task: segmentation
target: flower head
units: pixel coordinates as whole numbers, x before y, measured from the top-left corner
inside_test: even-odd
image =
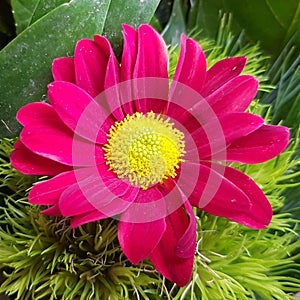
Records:
[[[286,148],[289,138],[287,127],[266,125],[261,117],[245,112],[257,92],[258,82],[254,77],[241,74],[246,62],[244,57],[228,58],[218,62],[207,71],[205,54],[196,41],[183,35],[181,39],[181,51],[174,76],[169,89],[168,70],[168,52],[163,39],[151,26],[141,25],[137,31],[128,25],[123,25],[124,45],[122,59],[118,62],[107,39],[97,34],[92,41],[87,39],[78,41],[73,58],[59,58],[54,60],[52,70],[54,81],[48,86],[48,96],[50,103],[32,103],[21,108],[16,118],[24,127],[10,159],[13,166],[24,174],[54,176],[33,186],[29,194],[29,201],[34,204],[50,205],[43,213],[72,217],[71,225],[75,227],[85,223],[110,217],[119,217],[118,238],[124,253],[134,265],[149,257],[157,270],[170,280],[181,286],[187,284],[191,277],[196,243],[196,220],[192,206],[256,229],[265,228],[272,218],[271,206],[263,193],[253,180],[241,172],[224,164],[224,162],[259,163],[275,157]]]

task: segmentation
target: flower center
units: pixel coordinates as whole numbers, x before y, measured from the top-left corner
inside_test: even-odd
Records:
[[[127,115],[123,121],[117,122],[111,126],[108,136],[108,142],[104,146],[106,164],[116,173],[119,178],[128,178],[131,184],[139,186],[143,189],[147,189],[151,185],[161,182],[169,177],[175,178],[177,174],[176,171],[179,167],[179,163],[183,161],[182,157],[185,153],[184,148],[184,134],[173,126],[168,119],[164,120],[161,115],[156,115],[152,111],[146,114],[138,112],[132,115]]]

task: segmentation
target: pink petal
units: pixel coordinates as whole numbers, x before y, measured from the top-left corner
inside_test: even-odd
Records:
[[[227,82],[236,77],[242,72],[246,63],[246,57],[233,57],[231,58],[227,58],[219,61],[208,70],[206,75],[206,79],[202,91],[201,89],[201,94],[204,98],[209,95],[215,91]]]
[[[163,39],[159,33],[154,30],[151,26],[143,24],[139,27],[138,34],[138,50],[137,55],[136,62],[133,74],[133,78],[156,77],[164,78],[168,78],[168,54],[167,47]]]
[[[178,257],[185,258],[190,258],[194,256],[196,247],[196,226],[197,228],[196,219],[193,210],[189,202],[185,200],[184,206],[187,214],[189,218],[189,224],[185,232],[180,239],[179,239],[175,248],[175,252]],[[183,193],[181,191],[182,197],[184,197]]]
[[[42,119],[37,123],[26,126],[22,131],[20,135],[20,139],[25,146],[33,152],[46,158],[71,166],[92,166],[103,161],[102,148],[91,143],[85,141],[77,136],[62,123],[60,119],[56,116],[51,119]]]
[[[107,206],[111,204],[109,208],[113,209],[113,214],[119,205],[124,209],[123,201],[131,203],[133,201],[136,194],[135,192],[128,183],[117,178],[115,176],[111,171],[107,170],[107,166],[100,166],[99,173],[98,171],[77,182],[66,189],[61,196],[59,202],[60,208],[64,216],[73,216],[96,210],[111,216],[111,211],[106,211]],[[131,193],[127,193],[130,189]]]
[[[251,204],[247,195],[238,187],[233,183],[224,177],[225,166],[221,165],[206,163],[202,162],[200,165],[196,163],[185,162],[185,167],[190,170],[181,180],[180,185],[180,189],[186,194],[193,188],[193,193],[189,196],[189,200],[192,205],[198,207],[207,212],[215,215],[228,218],[231,216],[239,215],[249,211]],[[190,187],[191,182],[195,182],[195,176],[198,176],[195,186]],[[200,170],[196,173],[195,175],[195,170]]]
[[[222,86],[213,93],[206,97],[206,101],[211,105],[216,114],[221,114],[233,112],[237,111],[242,111],[246,110],[251,102],[254,98],[257,92],[258,85],[258,81],[254,77],[247,75],[243,75],[234,78]]]
[[[168,279],[174,282],[179,286],[184,286],[191,280],[194,257],[194,253],[196,246],[196,234],[195,217],[188,202],[185,202],[185,204],[166,217],[166,222],[167,226],[165,232],[157,246],[150,255],[150,259],[156,269],[164,276]],[[190,249],[185,253],[184,246],[186,246]],[[189,217],[187,217],[186,212],[187,212]]]
[[[144,79],[133,83],[137,85],[134,88],[135,96],[138,94],[139,99],[134,102],[138,111],[146,113],[151,110],[156,113],[161,113],[166,105],[166,101],[156,101],[155,106],[154,107],[153,102],[147,100],[148,91],[147,93],[148,86],[147,77],[162,78],[168,78],[168,53],[166,45],[161,35],[154,30],[151,26],[143,24],[139,27],[138,34],[138,49],[136,61],[133,74],[133,79],[140,78]],[[163,89],[159,93],[162,94],[162,99],[168,99],[168,87],[166,83],[165,86],[160,86],[159,89]]]
[[[159,242],[165,230],[166,226],[164,218],[143,223],[135,223],[133,215],[133,222],[123,222],[121,216],[121,220],[119,223],[118,232],[118,236],[120,244],[125,254],[130,261],[134,264],[138,264],[142,260],[149,256],[149,255]],[[145,197],[147,193],[151,193],[151,197],[158,198],[162,196],[160,192],[156,189],[151,188],[145,191],[141,190],[134,204],[142,203],[145,201]],[[158,196],[154,195],[153,192],[158,193]],[[143,213],[141,210],[139,213]]]
[[[71,227],[74,228],[75,228],[88,223],[93,222],[107,218],[107,216],[101,212],[97,210],[95,210],[86,213],[74,216],[71,220]]]
[[[133,77],[134,66],[135,66],[138,48],[137,46],[138,42],[138,34],[136,30],[132,27],[126,24],[122,24],[123,30],[123,35],[124,41],[122,58],[121,67],[121,79],[122,81],[126,81],[132,79]]]
[[[194,40],[183,35],[181,37],[181,47],[180,54],[175,72],[171,90],[171,94],[170,98],[172,98],[172,95],[175,91],[177,81],[188,86],[198,92],[202,89],[202,86],[205,80],[206,72],[206,60],[205,55],[198,43]]]
[[[190,221],[188,226],[183,236],[178,240],[175,251],[178,256],[182,258],[188,258],[193,256],[195,251],[196,246],[194,242],[196,239],[196,223],[194,214],[191,206],[186,196],[174,180],[170,178],[170,179],[163,181],[165,182],[157,187],[162,193],[164,195],[167,209],[167,213],[166,216],[170,215],[181,207],[185,209]]]
[[[46,205],[51,205],[57,203],[60,197],[64,190],[79,180],[84,178],[92,174],[96,170],[93,168],[85,168],[81,169],[74,170],[60,174],[55,177],[39,183],[35,184],[30,191],[28,196],[29,202],[33,204]]]
[[[107,54],[104,49],[100,48],[94,41],[86,39],[81,39],[77,44],[75,50],[74,56],[74,60],[76,76],[76,84],[84,90],[94,98],[104,90],[104,83],[108,58]]]
[[[235,113],[231,113],[225,114],[210,120],[208,123],[194,131],[191,135],[186,137],[186,147],[187,155],[184,157],[190,161],[197,150],[198,151],[200,159],[211,159],[213,155],[226,149],[228,145],[237,139],[247,135],[256,130],[263,125],[264,121],[260,116],[248,113],[239,112]],[[198,149],[193,148],[189,150],[188,146],[192,137]],[[226,159],[226,153],[224,153],[223,158]],[[220,159],[221,155],[217,157]]]
[[[229,218],[234,221],[254,229],[260,229],[264,228],[268,226],[271,220],[272,216],[272,208],[268,200],[262,191],[252,179],[243,173],[235,169],[226,166],[225,176],[228,180],[232,182],[242,190],[249,198],[252,205],[249,211],[244,214],[233,216]]]
[[[242,137],[247,135],[256,130],[264,124],[264,119],[259,116],[253,114],[241,112],[235,113],[230,113],[222,115],[218,118],[221,125],[226,142],[226,144],[230,144],[235,140]]]
[[[75,73],[74,62],[73,58],[65,57],[61,57],[63,58],[58,58],[53,60],[52,67],[52,71],[53,77],[55,81],[65,81],[73,83],[75,83]]]
[[[56,162],[52,160],[42,157],[34,153],[24,146],[24,145],[21,141],[17,141],[14,146],[15,150],[11,153],[10,157],[10,161],[13,167],[23,174],[30,175],[42,175],[53,176],[66,171],[70,170],[70,167]]]
[[[40,212],[42,214],[54,217],[57,216],[61,216],[61,213],[58,205],[56,205],[58,204],[54,205],[51,207]]]
[[[149,256],[149,255],[158,244],[165,230],[166,226],[164,219],[154,221],[145,223],[131,223],[119,222],[118,233],[119,242],[124,253],[129,260],[135,265],[144,259]]]
[[[108,110],[113,113],[114,117],[118,120],[124,120],[124,115],[122,111],[121,106],[119,91],[120,75],[120,67],[116,57],[110,44],[108,40],[104,37],[99,35],[95,35],[94,39],[96,44],[101,48],[106,50],[109,54],[108,56],[108,60],[106,68],[106,73],[104,83],[104,88],[106,100],[106,103],[110,109]]]
[[[246,163],[260,163],[271,159],[275,157],[281,153],[287,146],[289,141],[289,128],[282,126],[268,125],[264,125],[248,135],[237,140],[233,142],[227,150],[227,161],[236,161]]]
[[[86,92],[75,85],[67,82],[59,81],[51,83],[48,87],[48,97],[53,107],[63,122],[74,132],[92,142],[97,143],[104,143],[107,141],[106,134],[109,127],[113,124],[112,120],[108,118],[109,113],[105,111],[105,109],[95,102],[93,98],[86,93]]]
[[[134,202],[137,196],[139,189],[139,188],[134,187],[130,187],[127,191],[122,197],[122,199],[120,198],[114,200],[107,205],[101,208],[101,211],[98,210],[90,211],[86,213],[74,216],[71,221],[71,226],[74,228],[87,223],[115,216],[123,212],[130,206],[132,202]]]
[[[52,118],[57,119],[57,114],[51,105],[48,104],[43,102],[36,102],[25,105],[18,112],[16,117],[19,123],[20,123],[24,126],[30,125],[33,124],[39,124],[40,120],[49,119],[49,120],[54,119]]]
[[[165,218],[167,213],[166,202],[163,195],[157,188],[157,185],[146,190],[139,190],[138,197],[134,203],[128,207],[128,209],[123,213],[121,218],[122,222],[131,223],[146,223]]]
[[[133,73],[137,55],[138,46],[138,34],[136,30],[127,24],[122,24],[124,41],[122,57],[121,66],[121,82],[127,81],[129,82],[123,83],[124,87],[121,91],[125,94],[122,94],[122,99],[133,99],[132,91],[131,86],[131,81],[130,81],[133,77]],[[132,102],[126,101],[123,105],[124,112],[128,114],[134,114],[135,108]]]

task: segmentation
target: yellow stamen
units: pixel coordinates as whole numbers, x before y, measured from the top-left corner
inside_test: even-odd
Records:
[[[184,149],[184,136],[182,132],[172,126],[168,119],[163,119],[161,115],[155,115],[152,111],[146,114],[138,112],[132,115],[127,115],[123,121],[117,122],[111,127],[108,136],[108,142],[104,147],[106,163],[112,171],[116,173],[119,178],[128,178],[131,184],[139,186],[143,189],[147,189],[151,185],[161,182],[169,177],[175,178],[177,174],[176,171],[179,167],[179,163],[183,161]]]

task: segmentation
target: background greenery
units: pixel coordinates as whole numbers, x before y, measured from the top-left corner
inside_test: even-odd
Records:
[[[289,299],[291,294],[299,290],[299,241],[296,237],[299,230],[295,222],[300,219],[300,156],[298,139],[300,118],[300,51],[300,4],[298,0],[142,0],[72,0],[0,0],[0,135],[1,139],[0,168],[0,202],[2,206],[0,240],[0,266],[4,267],[10,279],[0,289],[22,299],[49,299],[49,292],[46,288],[47,280],[58,287],[55,293],[62,299],[77,299],[81,294],[88,298],[95,287],[102,288],[104,297],[114,288],[114,299],[138,298],[147,299],[216,299],[223,293],[223,299]],[[245,54],[253,64],[246,70],[260,79],[259,103],[256,109],[272,123],[288,125],[291,129],[292,141],[289,150],[278,159],[264,165],[245,167],[244,171],[253,177],[264,189],[275,208],[274,221],[269,229],[260,233],[242,228],[226,221],[199,213],[199,227],[198,238],[203,241],[196,259],[194,280],[187,288],[177,289],[167,282],[162,283],[159,276],[147,262],[138,268],[133,268],[124,258],[120,258],[120,264],[115,265],[116,257],[122,256],[115,239],[115,223],[85,226],[77,234],[82,234],[82,239],[73,240],[71,231],[58,232],[54,230],[60,221],[39,216],[39,209],[26,205],[26,191],[36,179],[22,176],[11,169],[8,158],[13,142],[5,138],[15,138],[21,129],[15,120],[16,111],[23,105],[33,101],[46,100],[46,86],[51,80],[51,62],[56,57],[72,55],[76,41],[85,37],[91,38],[95,33],[107,36],[119,56],[122,47],[121,22],[137,27],[141,23],[150,23],[162,33],[167,43],[174,46],[178,44],[181,33],[186,33],[201,41],[210,63],[223,57]],[[101,253],[82,256],[87,247],[95,247],[96,238],[105,239],[112,249],[108,254],[110,260],[103,270],[111,272],[107,283],[100,277],[98,285],[92,285],[90,280],[84,281],[91,257],[98,257]],[[56,250],[51,245],[62,241],[67,236],[66,245]],[[39,258],[45,259],[40,269],[30,269]],[[172,55],[171,70],[179,55],[175,47]],[[73,258],[77,274],[67,271]],[[50,269],[46,266],[56,254],[57,259]],[[96,263],[93,276],[104,266]],[[61,289],[67,285],[69,289],[65,296]],[[109,238],[103,228],[114,233]],[[38,296],[33,297],[30,288],[36,291]],[[36,236],[42,237],[40,243],[35,240]],[[67,249],[72,249],[72,260]],[[68,275],[68,284],[62,280]],[[88,243],[81,243],[88,236]],[[137,280],[136,274],[143,274]]]

